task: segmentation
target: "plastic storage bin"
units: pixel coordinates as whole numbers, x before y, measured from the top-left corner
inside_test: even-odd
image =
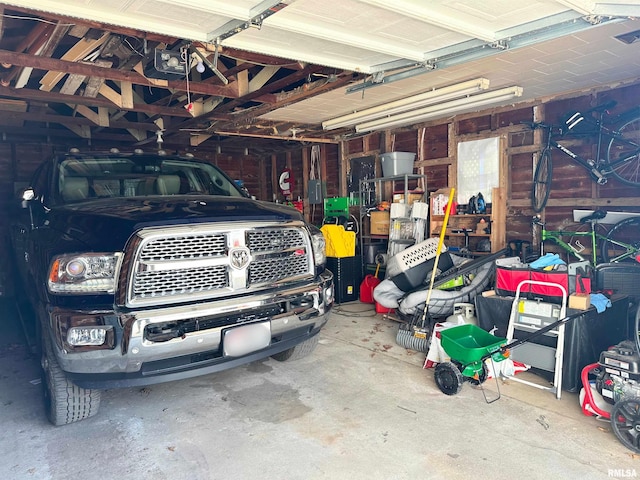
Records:
[[[408,174],[413,174],[414,161],[416,154],[411,152],[388,152],[380,155],[383,175],[385,177]]]

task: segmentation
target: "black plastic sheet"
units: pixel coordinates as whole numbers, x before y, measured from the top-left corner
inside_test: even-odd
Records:
[[[563,363],[563,371],[562,390],[577,393],[582,386],[580,375],[583,368],[587,365],[598,361],[601,352],[623,340],[630,339],[630,334],[633,330],[628,314],[629,310],[629,299],[625,296],[612,296],[612,305],[599,315],[593,307],[566,323]],[[507,329],[512,305],[514,298],[505,296],[493,296],[485,297],[479,294],[475,297],[476,313],[479,326],[488,331],[496,327],[495,335],[505,337]],[[555,339],[543,336],[531,341],[540,344],[554,346]],[[567,309],[567,316],[581,311],[573,309]]]

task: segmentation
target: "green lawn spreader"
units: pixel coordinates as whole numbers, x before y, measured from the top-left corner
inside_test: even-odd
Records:
[[[450,357],[451,361],[438,363],[435,369],[434,378],[439,389],[447,395],[454,395],[460,392],[464,382],[467,381],[474,385],[481,385],[488,377],[488,369],[485,360],[490,359],[494,362],[501,362],[509,357],[510,350],[550,331],[580,314],[576,313],[549,324],[530,334],[526,338],[515,340],[509,343],[506,338],[495,336],[473,324],[465,324],[446,329],[441,331],[441,345],[446,354]],[[496,380],[498,396],[492,400],[488,400],[483,388],[483,394],[488,404],[500,398],[500,394],[497,376],[494,371],[493,376]]]

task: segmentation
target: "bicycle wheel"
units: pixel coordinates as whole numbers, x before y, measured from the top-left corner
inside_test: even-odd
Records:
[[[552,162],[552,157],[550,149],[544,149],[541,154],[535,169],[531,197],[533,210],[537,213],[542,211],[546,205],[550,193],[552,180],[552,171],[553,167]]]
[[[601,247],[601,255],[604,262],[631,262],[636,263],[640,261],[640,217],[631,217],[615,224],[611,229]]]
[[[610,139],[607,151],[607,160],[611,169],[613,176],[622,182],[634,186],[640,186],[640,116],[624,123],[618,130],[619,137]],[[625,162],[615,163],[619,159],[628,158]]]

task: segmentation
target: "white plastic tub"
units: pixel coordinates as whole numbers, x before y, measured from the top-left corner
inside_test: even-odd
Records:
[[[391,152],[387,153],[380,154],[383,177],[387,177],[408,174],[413,174],[414,161],[416,154],[411,152]]]

